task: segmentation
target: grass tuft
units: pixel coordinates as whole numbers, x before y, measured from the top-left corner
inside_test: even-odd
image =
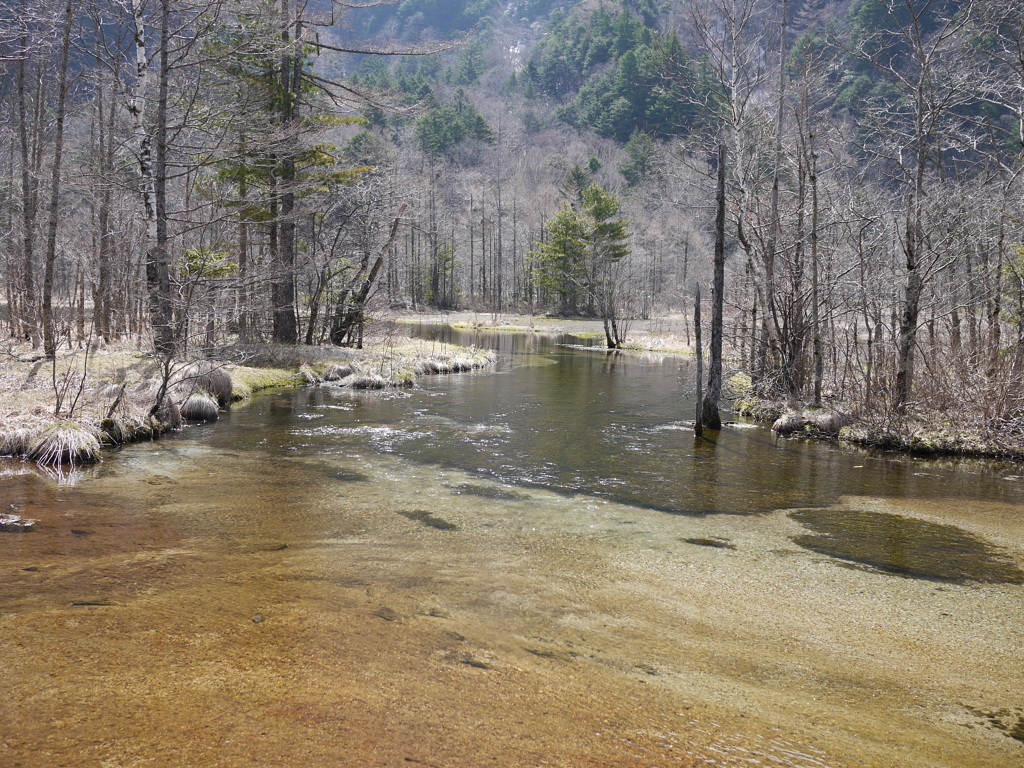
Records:
[[[219,417],[219,411],[217,401],[214,397],[203,392],[193,392],[180,405],[181,418],[189,422],[205,423],[217,421]]]
[[[31,444],[34,431],[26,427],[12,427],[0,431],[0,456],[21,456],[27,453]]]
[[[207,361],[199,361],[190,364],[182,369],[175,378],[178,388],[186,389],[190,393],[197,391],[202,391],[214,397],[219,408],[226,407],[233,399],[233,385],[232,378],[223,365]]]
[[[346,379],[343,384],[352,388],[359,389],[385,389],[388,385],[388,380],[381,375],[370,373],[354,374]]]
[[[842,412],[817,408],[810,408],[801,412],[791,411],[784,413],[775,420],[771,428],[774,433],[783,436],[798,434],[809,436],[838,435],[842,429],[850,423],[850,416]]]
[[[68,420],[59,420],[48,426],[33,442],[27,452],[28,458],[42,465],[54,465],[92,463],[99,460],[100,442],[94,431],[87,427]]]

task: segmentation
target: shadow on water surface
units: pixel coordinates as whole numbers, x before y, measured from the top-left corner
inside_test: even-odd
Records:
[[[869,570],[901,576],[962,584],[969,582],[1024,584],[1024,573],[994,547],[982,539],[955,526],[935,523],[889,513],[827,509],[801,509],[789,512],[790,516],[814,532],[793,537],[794,542],[810,550],[862,566]]]

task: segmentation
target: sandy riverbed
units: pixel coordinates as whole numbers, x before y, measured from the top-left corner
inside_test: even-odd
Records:
[[[801,526],[782,512],[756,517],[685,518],[591,499],[530,490],[507,500],[451,491],[479,479],[384,459],[363,476],[335,457],[325,470],[350,473],[342,487],[315,482],[326,466],[237,455],[227,477],[199,444],[171,452],[156,444],[134,447],[104,466],[102,481],[61,489],[42,481],[0,477],[0,489],[40,518],[39,531],[0,538],[0,672],[4,681],[0,765],[25,768],[72,766],[776,766],[1006,768],[1024,763],[1024,745],[1002,731],[1024,716],[1024,593],[1019,585],[959,585],[907,579],[853,569],[792,544]],[[1002,545],[1024,564],[1024,517],[1016,506],[980,505],[965,514],[955,501],[893,504],[883,499],[847,498],[849,508],[895,511],[939,522],[955,512],[959,524]],[[704,537],[730,542],[734,550],[686,543]],[[246,479],[261,472],[258,490]]]

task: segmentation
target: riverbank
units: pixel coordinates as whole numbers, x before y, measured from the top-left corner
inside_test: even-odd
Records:
[[[44,465],[79,464],[97,461],[103,447],[154,438],[187,422],[216,421],[219,411],[263,388],[329,383],[334,386],[370,389],[413,386],[419,376],[466,371],[492,364],[497,357],[491,352],[394,336],[394,328],[382,328],[368,339],[364,349],[271,345],[238,345],[218,350],[207,357],[165,362],[129,342],[61,351],[56,360],[45,360],[29,347],[8,347],[0,361],[0,456],[27,458]],[[162,392],[166,394],[163,406],[153,409]]]
[[[501,313],[471,312],[405,312],[395,318],[396,323],[409,325],[422,324],[446,324],[457,328],[492,331],[523,332],[547,334],[567,334],[604,343],[605,336],[601,320]],[[631,320],[619,325],[628,329],[623,351],[648,351],[685,356],[693,356],[690,319],[680,315],[644,320]]]

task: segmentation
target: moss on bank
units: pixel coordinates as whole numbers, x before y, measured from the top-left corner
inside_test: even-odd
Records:
[[[840,440],[861,446],[922,456],[954,456],[1024,460],[1024,437],[1019,430],[1001,430],[981,422],[973,424],[953,423],[944,419],[942,414],[916,414],[900,418],[881,415],[865,416],[841,430],[838,436]]]
[[[950,414],[917,412],[908,414],[876,413],[854,415],[840,407],[816,409],[776,400],[760,399],[748,393],[734,401],[733,408],[737,414],[759,421],[771,423],[773,432],[781,437],[833,439],[860,447],[921,456],[952,456],[1024,460],[1024,429],[970,418],[969,414],[960,414],[953,418]]]

